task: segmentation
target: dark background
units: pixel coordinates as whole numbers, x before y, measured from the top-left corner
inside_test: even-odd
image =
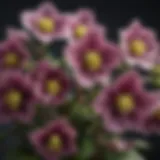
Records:
[[[118,39],[117,38],[117,30],[121,27],[129,23],[132,18],[140,18],[144,23],[145,24],[155,29],[156,30],[158,35],[160,34],[160,19],[159,15],[160,11],[160,5],[158,0],[102,0],[55,0],[53,1],[57,4],[58,8],[64,11],[73,11],[81,7],[88,7],[92,9],[96,12],[99,22],[105,25],[108,29],[109,37],[114,40]],[[41,1],[39,0],[0,0],[0,36],[3,37],[5,29],[8,26],[20,26],[18,17],[20,13],[23,9],[30,8],[37,6]],[[152,145],[152,151],[150,152],[145,152],[144,155],[150,160],[159,160],[160,146],[160,135],[158,139],[158,137],[153,136],[148,138]],[[1,40],[3,40],[2,37]]]

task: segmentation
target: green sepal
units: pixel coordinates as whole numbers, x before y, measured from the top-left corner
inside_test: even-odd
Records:
[[[135,151],[137,150],[132,150],[128,152],[127,153],[123,159],[124,160],[143,160],[145,159],[141,156],[143,155],[141,155],[137,152]]]
[[[94,143],[94,140],[93,139],[89,137],[85,137],[82,142],[80,146],[80,148],[78,156],[77,155],[78,159],[76,160],[87,160],[91,158],[95,152],[96,151],[96,147]]]
[[[78,105],[75,104],[72,109],[71,117],[73,117],[73,119],[78,120],[85,121],[89,121],[94,119],[95,117],[96,119],[96,115],[92,107],[90,106],[83,105],[81,104],[76,104]]]
[[[140,149],[149,149],[150,147],[149,143],[147,141],[141,140],[136,140],[135,143],[135,148]]]
[[[135,151],[137,150],[129,150],[131,151],[123,152],[116,153],[114,152],[109,152],[105,154],[105,160],[144,160],[144,158],[137,152]]]

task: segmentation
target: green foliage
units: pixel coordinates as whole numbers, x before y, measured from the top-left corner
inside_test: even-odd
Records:
[[[143,140],[135,140],[135,148],[140,149],[149,149],[150,147],[148,142]]]
[[[144,160],[144,159],[139,153],[134,150],[130,150],[132,151],[126,153],[126,156],[124,156],[123,160]],[[119,160],[119,159],[118,158],[118,160]]]
[[[12,151],[14,152],[9,152],[5,158],[5,160],[40,160],[40,158],[39,157],[34,155],[30,155],[26,153],[19,151],[20,152],[16,151]]]
[[[83,140],[81,145],[80,146],[79,155],[78,156],[78,160],[88,160],[92,157],[96,150],[96,145],[95,147],[94,140],[93,139],[89,137],[85,137]]]

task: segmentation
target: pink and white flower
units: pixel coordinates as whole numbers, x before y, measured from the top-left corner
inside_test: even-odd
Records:
[[[96,30],[92,30],[85,38],[80,41],[76,43],[72,43],[68,45],[64,52],[65,52],[65,59],[73,72],[74,75],[78,83],[83,87],[88,88],[92,87],[96,84],[104,84],[108,83],[108,80],[110,76],[110,74],[119,64],[121,60],[121,52],[119,48],[114,44],[106,41],[101,33],[97,32],[94,31]]]
[[[83,9],[78,10],[76,13],[72,13],[72,14],[67,16],[68,20],[68,23],[66,29],[66,36],[70,43],[71,42],[77,41],[85,37],[92,28],[96,28],[97,30],[97,32],[101,32],[102,35],[105,35],[105,30],[103,26],[97,23],[95,14],[94,13],[92,10],[83,8]]]
[[[30,59],[30,54],[26,47],[24,47],[24,46],[21,42],[14,40],[8,39],[10,40],[3,41],[5,42],[0,43],[0,68],[3,69],[23,69]]]
[[[29,77],[29,76],[18,71],[9,71],[0,74],[0,123],[6,123],[14,121],[18,121],[23,123],[27,123],[31,122],[35,112],[35,106],[37,99],[37,95],[35,94],[32,82]]]
[[[137,131],[140,132],[146,117],[149,114],[156,102],[156,96],[155,96],[151,93],[147,92],[143,87],[143,83],[142,79],[139,74],[134,71],[131,71],[126,73],[120,77],[111,85],[103,90],[96,99],[93,106],[94,106],[95,110],[102,118],[104,123],[104,127],[109,131],[114,132]]]
[[[36,91],[39,95],[39,101],[44,104],[49,105],[55,105],[62,104],[68,97],[70,89],[70,82],[68,77],[67,76],[61,69],[51,65],[51,63],[47,61],[40,61],[37,65],[31,76],[32,76],[32,80],[34,81],[37,90]]]
[[[132,22],[129,27],[125,28],[120,31],[120,45],[122,49],[124,54],[124,58],[127,63],[132,66],[140,67],[142,69],[151,69],[155,62],[158,52],[158,44],[156,35],[154,31],[149,28],[147,28],[144,26],[143,26],[141,22],[137,20],[136,20]]]
[[[58,160],[63,157],[72,155],[73,153],[74,155],[77,150],[76,145],[76,141],[77,135],[76,131],[67,119],[61,118],[62,119],[57,119],[51,122],[42,128],[34,131],[29,135],[30,141],[40,155],[42,155],[45,159],[46,160]]]
[[[42,3],[38,8],[34,10],[30,10],[24,11],[21,15],[21,22],[25,28],[31,32],[38,40],[44,43],[49,43],[55,40],[56,39],[62,38],[65,25],[65,16],[61,14],[51,2],[45,2],[47,3]]]

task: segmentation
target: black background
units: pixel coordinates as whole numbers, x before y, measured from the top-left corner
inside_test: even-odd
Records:
[[[160,5],[158,1],[159,0],[104,0],[54,0],[58,7],[64,11],[68,11],[72,10],[73,11],[81,7],[87,7],[91,8],[96,12],[98,20],[109,28],[109,35],[112,39],[116,39],[117,29],[122,26],[126,25],[132,18],[140,18],[145,24],[150,26],[154,28],[158,31],[160,27],[160,20],[159,16],[160,10]],[[9,25],[19,25],[19,21],[18,17],[20,13],[23,9],[30,8],[34,7],[41,2],[43,1],[40,0],[1,0],[0,3],[0,34],[3,35],[3,32],[5,28]]]
[[[108,29],[109,37],[114,40],[118,39],[117,38],[117,31],[120,27],[124,26],[132,20],[132,18],[140,18],[144,23],[145,24],[155,29],[156,30],[158,35],[160,35],[160,19],[159,15],[160,11],[160,5],[158,0],[102,0],[54,0],[55,4],[57,4],[58,8],[64,11],[73,11],[81,7],[88,7],[94,10],[100,23],[105,24]],[[4,34],[5,28],[8,26],[20,26],[19,21],[19,15],[23,9],[30,8],[37,6],[42,1],[38,0],[0,0],[0,36],[2,37]],[[152,150],[153,151],[144,153],[145,156],[150,160],[159,160],[160,146],[160,138],[152,137],[147,139],[151,142],[152,146],[153,144]],[[1,37],[1,41],[3,40]]]

